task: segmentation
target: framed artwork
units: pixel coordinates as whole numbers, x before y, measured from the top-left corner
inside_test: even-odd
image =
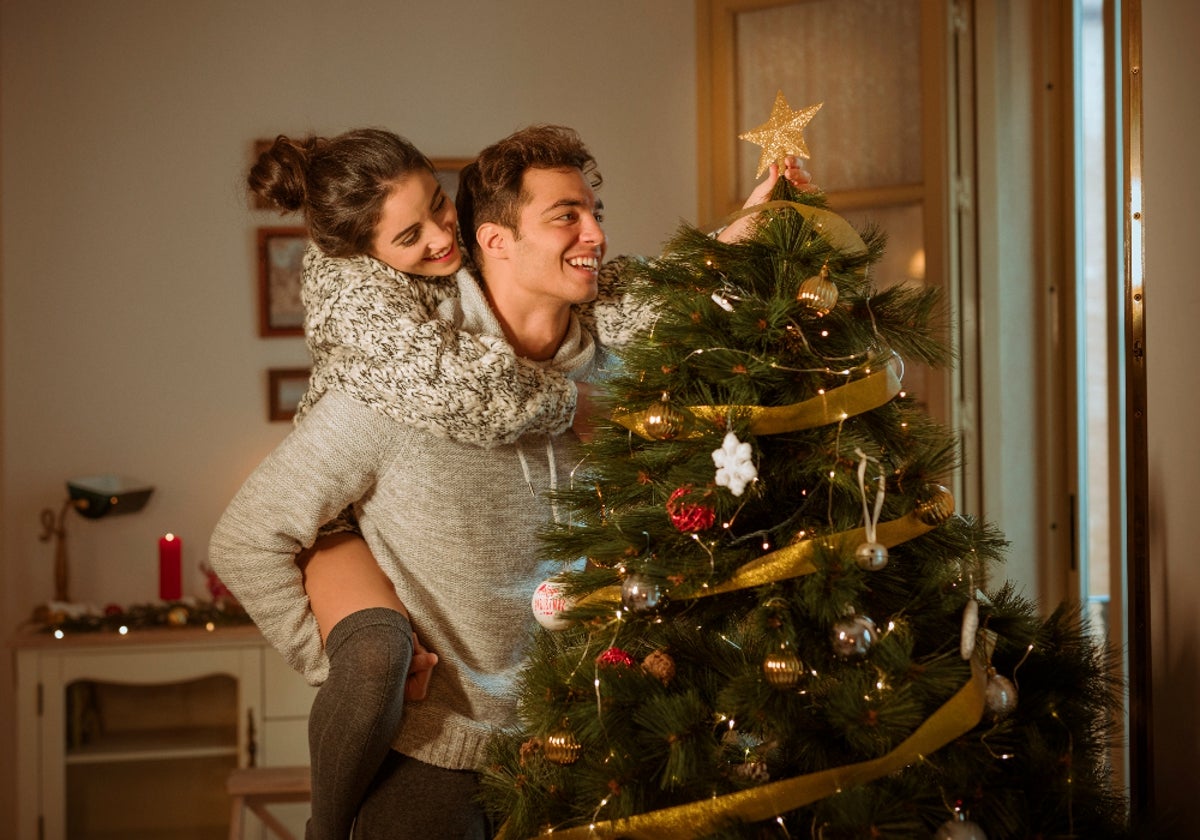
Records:
[[[460,170],[475,159],[471,157],[444,157],[442,158],[430,158],[435,168],[438,179],[443,189],[451,200],[455,199],[457,190]]]
[[[257,233],[260,337],[303,336],[304,312],[300,297],[303,254],[309,240],[304,227],[259,227]]]
[[[273,368],[268,370],[268,420],[272,422],[287,422],[293,419],[300,401],[307,389],[310,372],[310,368]]]

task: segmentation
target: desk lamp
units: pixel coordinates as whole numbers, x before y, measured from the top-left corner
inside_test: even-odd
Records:
[[[55,601],[69,603],[69,568],[66,543],[66,511],[73,508],[86,518],[96,519],[111,515],[136,512],[144,506],[153,492],[153,487],[125,477],[106,474],[67,480],[68,496],[55,516],[53,509],[45,507],[40,514],[43,532],[38,539],[44,542],[54,538],[54,557]]]

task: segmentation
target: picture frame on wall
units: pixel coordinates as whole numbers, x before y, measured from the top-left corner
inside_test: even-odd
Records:
[[[268,421],[273,422],[290,422],[294,417],[300,401],[307,389],[310,375],[310,368],[273,368],[268,370]]]
[[[307,233],[304,227],[291,226],[287,227],[261,227],[257,229],[259,308],[259,332],[261,337],[303,336],[304,311],[300,296],[303,254],[308,243]]]

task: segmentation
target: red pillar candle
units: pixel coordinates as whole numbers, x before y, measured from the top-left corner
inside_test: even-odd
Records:
[[[159,599],[168,601],[181,599],[182,594],[181,539],[174,534],[168,533],[159,539]]]

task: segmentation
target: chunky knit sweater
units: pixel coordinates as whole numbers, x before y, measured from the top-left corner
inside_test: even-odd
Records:
[[[545,367],[517,356],[502,334],[478,334],[446,317],[457,304],[462,284],[470,279],[466,268],[453,277],[422,277],[404,274],[371,257],[331,258],[311,245],[305,255],[302,296],[305,307],[305,331],[313,363],[309,389],[298,408],[298,420],[328,389],[340,390],[395,419],[460,442],[486,446],[509,443],[530,432],[557,434],[570,426],[575,411],[576,387],[560,370]],[[647,321],[647,312],[622,291],[619,274],[630,261],[622,257],[603,265],[597,302],[578,308],[579,324],[607,347],[621,346]]]
[[[329,390],[314,403],[305,418],[245,482],[218,523],[210,543],[210,562],[271,643],[315,685],[327,677],[328,664],[294,556],[312,543],[320,526],[352,504],[362,535],[408,609],[424,644],[440,656],[425,701],[407,704],[394,748],[428,763],[458,769],[477,768],[490,728],[512,723],[515,710],[512,688],[533,623],[530,600],[535,587],[558,567],[540,559],[537,530],[553,516],[543,491],[568,480],[577,460],[573,435],[525,435],[513,443],[482,449],[395,420],[339,390]],[[568,338],[547,367],[577,378],[591,374],[597,348],[575,316]],[[470,278],[459,289],[465,296],[452,322],[496,336],[500,328]]]

